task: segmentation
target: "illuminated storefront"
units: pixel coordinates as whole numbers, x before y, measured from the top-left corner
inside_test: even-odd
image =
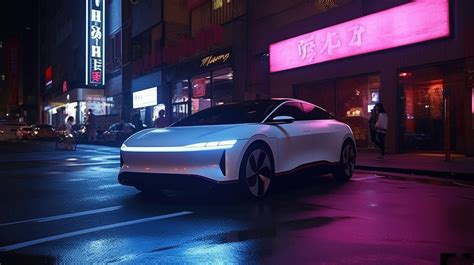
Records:
[[[220,51],[216,51],[193,60],[176,65],[166,70],[170,78],[168,83],[171,88],[171,108],[168,115],[171,115],[171,121],[177,121],[192,114],[209,107],[220,104],[233,102],[234,82],[233,84],[234,73],[232,65],[232,54],[229,48]]]
[[[82,124],[85,122],[87,110],[91,109],[96,116],[106,115],[106,101],[102,90],[80,88],[72,90],[48,101],[44,109],[45,123],[53,125],[55,127],[60,126],[65,124],[68,117],[72,116],[77,124]]]
[[[474,155],[474,128],[470,128],[474,122],[471,112],[472,102],[471,98],[472,56],[463,40],[466,29],[452,27],[457,21],[464,19],[452,12],[452,8],[461,8],[458,3],[447,0],[417,0],[397,3],[386,8],[374,7],[378,11],[343,21],[336,8],[333,13],[334,24],[312,18],[305,20],[308,24],[301,28],[302,22],[291,24],[272,30],[256,27],[255,32],[268,32],[269,70],[269,88],[272,97],[296,97],[318,104],[334,114],[339,119],[351,125],[359,148],[374,148],[368,127],[368,120],[374,104],[380,102],[385,105],[389,118],[389,130],[387,136],[387,144],[391,152],[434,151],[442,152],[447,148],[454,152]],[[354,2],[344,7],[348,10],[352,7],[355,15],[358,7]],[[372,6],[367,3],[367,10]],[[310,23],[315,23],[311,30]]]
[[[162,86],[162,75],[161,70],[153,73],[146,75],[141,76],[133,80],[132,83],[133,92],[132,97],[132,101],[134,112],[139,114],[142,121],[148,126],[152,126],[154,121],[156,120],[159,115],[160,110],[166,110],[165,103],[166,103],[165,96],[165,92]]]

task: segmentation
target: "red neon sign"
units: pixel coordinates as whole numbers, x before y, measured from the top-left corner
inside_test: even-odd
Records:
[[[337,59],[348,57],[425,41],[450,36],[449,19],[449,0],[414,0],[412,2],[353,20],[275,43],[270,45],[270,72],[276,72]]]

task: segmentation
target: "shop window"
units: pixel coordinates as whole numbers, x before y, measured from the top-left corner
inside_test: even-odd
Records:
[[[188,111],[189,97],[189,81],[187,80],[184,80],[177,82],[173,85],[172,94],[172,121],[178,121],[188,116],[189,110]]]
[[[338,79],[319,82],[295,86],[295,97],[312,103],[317,105],[338,119],[348,124],[352,129],[358,147],[374,147],[370,140],[370,133],[368,129],[368,120],[370,117],[370,112],[373,107],[380,99],[380,75],[366,75],[352,78]],[[314,117],[328,118],[329,114],[315,110]]]
[[[231,68],[226,68],[219,70],[212,72],[212,86],[213,84],[212,95],[213,105],[217,105],[232,102],[233,96],[233,72]]]
[[[211,101],[212,92],[211,81],[211,73],[208,73],[196,76],[191,79],[192,83],[192,114],[193,114],[199,111],[207,108],[211,106],[212,102]]]
[[[368,128],[368,120],[370,117],[370,113],[374,105],[380,101],[380,79],[379,75],[370,75],[344,79],[336,80],[335,89],[336,87],[336,96],[337,100],[336,105],[336,117],[350,126],[353,132],[358,147],[367,147],[373,145],[370,141],[370,132]]]
[[[106,107],[107,115],[109,115],[120,114],[122,105],[122,96],[120,95],[117,96],[109,97],[106,98]]]
[[[463,109],[465,105],[464,95],[465,81],[464,70],[462,64],[456,63],[452,64],[413,69],[405,69],[399,72],[399,83],[401,99],[402,139],[402,148],[404,151],[427,150],[440,151],[444,150],[448,136],[449,138],[450,149],[455,151],[464,152],[465,138],[463,133],[465,122]],[[446,130],[450,131],[446,136]]]

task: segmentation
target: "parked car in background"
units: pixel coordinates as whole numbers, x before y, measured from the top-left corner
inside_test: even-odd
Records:
[[[103,132],[100,136],[99,139],[107,141],[113,141],[119,143],[121,143],[134,133],[135,129],[135,126],[131,123],[115,123],[111,125],[110,125],[108,129]]]
[[[54,128],[50,125],[46,124],[39,124],[37,125],[33,125],[33,139],[44,140],[49,140],[54,139],[58,136],[57,135]]]
[[[16,140],[17,138],[17,130],[21,127],[26,125],[27,124],[23,123],[12,121],[9,121],[5,122],[0,122],[0,141],[5,141]]]
[[[19,128],[18,127],[16,134],[16,139],[19,140],[25,140],[32,139],[33,137],[33,130],[32,126],[23,126]]]

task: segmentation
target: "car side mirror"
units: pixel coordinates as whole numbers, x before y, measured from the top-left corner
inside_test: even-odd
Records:
[[[273,124],[281,124],[290,123],[294,122],[295,119],[293,117],[289,116],[277,116],[273,118],[271,122]]]

